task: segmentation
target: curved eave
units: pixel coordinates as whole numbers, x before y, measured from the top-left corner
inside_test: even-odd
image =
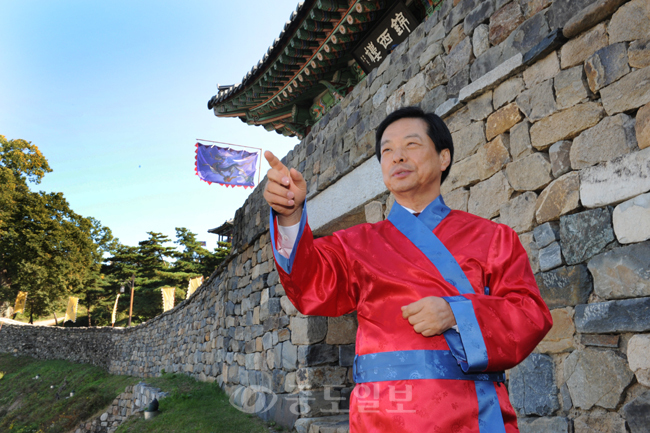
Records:
[[[213,96],[208,103],[208,108],[213,109],[217,117],[233,117],[232,112],[237,112],[236,117],[241,117],[245,121],[253,120],[256,115],[267,114],[300,100],[300,96],[311,89],[329,73],[333,73],[332,67],[344,65],[351,57],[352,49],[381,15],[397,1],[393,0],[375,1],[359,0],[317,0],[302,3],[292,15],[292,19],[285,26],[283,31],[264,57],[244,78],[241,83],[233,86],[220,86],[218,94]],[[322,10],[323,5],[331,7],[338,6],[337,10]],[[246,116],[240,115],[243,111],[247,112]],[[315,40],[308,40],[312,35]]]

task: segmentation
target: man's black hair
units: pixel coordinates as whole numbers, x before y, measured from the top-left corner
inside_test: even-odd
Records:
[[[441,185],[448,175],[453,161],[454,150],[452,138],[448,128],[442,119],[434,113],[425,113],[420,107],[405,107],[395,111],[390,114],[381,122],[376,131],[376,156],[381,163],[381,140],[384,132],[388,126],[397,121],[404,118],[413,118],[422,119],[427,125],[427,133],[433,142],[438,153],[445,149],[449,149],[450,155],[450,163],[446,170],[441,173]]]

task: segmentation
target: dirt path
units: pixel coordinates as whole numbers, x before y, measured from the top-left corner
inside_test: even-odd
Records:
[[[38,321],[34,322],[34,325],[43,326],[54,326],[55,324],[55,320],[53,319],[47,319],[49,320]],[[61,319],[58,319],[59,323],[61,322]]]
[[[54,319],[47,319],[49,320],[38,321],[34,322],[34,325],[41,326],[52,326],[56,323]],[[29,325],[29,323],[21,322],[6,318],[0,318],[0,321],[8,324]],[[59,324],[61,321],[61,319],[59,319]]]

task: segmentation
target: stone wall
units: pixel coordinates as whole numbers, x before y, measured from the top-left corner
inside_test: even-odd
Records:
[[[121,328],[104,328],[100,327],[80,328],[65,328],[0,322],[0,352],[27,355],[40,359],[64,359],[72,362],[92,364],[108,370],[114,355],[114,341],[126,331]]]
[[[552,311],[554,327],[532,356],[509,373],[509,390],[523,432],[644,431],[650,412],[650,94],[650,49],[647,38],[650,25],[650,3],[646,0],[486,0],[449,0],[376,68],[284,158],[285,163],[302,171],[307,181],[310,221],[317,236],[360,222],[376,222],[386,217],[393,200],[380,182],[379,166],[374,158],[374,130],[386,114],[401,106],[418,105],[443,117],[452,132],[456,148],[454,165],[441,191],[448,205],[512,226],[528,252],[541,292]],[[141,376],[158,375],[160,371],[183,372],[203,381],[217,381],[241,408],[253,408],[265,419],[319,433],[319,418],[345,408],[350,390],[356,323],[354,315],[340,318],[306,317],[297,312],[285,294],[274,267],[269,240],[267,207],[262,198],[262,183],[236,213],[232,257],[189,300],[151,321],[128,330],[87,331],[106,334],[105,362],[111,372]],[[0,331],[0,350],[12,349],[42,357],[66,356],[59,347],[65,339],[47,341],[46,331],[38,330],[40,347],[25,345],[24,328]]]

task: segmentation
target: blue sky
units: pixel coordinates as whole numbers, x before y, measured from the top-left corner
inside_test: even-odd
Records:
[[[217,91],[216,84],[235,84],[261,59],[297,6],[297,0],[199,1],[66,1],[0,0],[0,133],[10,139],[23,138],[38,146],[54,169],[34,189],[63,192],[75,213],[100,219],[123,244],[134,245],[147,238],[147,231],[161,232],[173,238],[175,227],[187,227],[214,248],[217,236],[205,232],[233,217],[236,210],[243,204],[251,189],[231,188],[203,183],[194,173],[194,145],[197,138],[220,141],[262,148],[283,156],[299,142],[298,138],[288,138],[242,122],[237,119],[216,118],[206,103]],[[263,160],[262,177],[268,168]]]

